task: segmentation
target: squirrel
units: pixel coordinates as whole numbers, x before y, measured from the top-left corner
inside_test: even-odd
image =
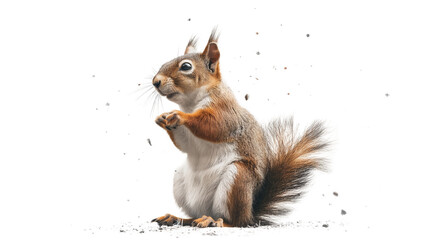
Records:
[[[240,227],[273,224],[270,217],[286,214],[289,210],[281,206],[282,203],[296,201],[300,196],[303,188],[309,181],[311,172],[315,169],[323,169],[324,161],[317,155],[329,145],[323,138],[326,129],[321,121],[315,121],[297,138],[292,118],[272,120],[266,127],[262,127],[248,111],[239,105],[232,92],[222,79],[219,64],[220,52],[217,44],[219,36],[215,27],[212,32],[203,53],[196,52],[196,37],[190,38],[184,54],[164,64],[153,78],[152,83],[160,95],[179,105],[180,109],[161,114],[154,122],[166,131],[176,147],[187,155],[187,160],[175,173],[173,186],[175,199],[178,205],[190,218],[181,218],[168,214],[151,220],[161,225],[171,226],[176,224],[199,227]]]

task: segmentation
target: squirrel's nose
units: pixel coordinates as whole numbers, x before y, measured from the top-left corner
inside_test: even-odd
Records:
[[[156,79],[153,80],[153,84],[156,88],[160,88],[159,87],[161,83],[161,81]]]
[[[161,83],[161,76],[157,75],[153,78],[152,84],[153,82],[153,84],[156,88],[160,88],[159,87]]]

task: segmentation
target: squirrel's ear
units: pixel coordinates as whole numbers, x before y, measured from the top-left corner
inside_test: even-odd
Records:
[[[197,40],[195,36],[193,36],[189,41],[186,48],[185,53],[186,54],[191,53],[195,53],[196,51],[196,46]]]
[[[208,43],[204,52],[203,51],[203,55],[208,61],[208,67],[211,72],[215,72],[217,67],[220,56],[220,52],[219,50],[216,42],[210,42],[212,43]]]

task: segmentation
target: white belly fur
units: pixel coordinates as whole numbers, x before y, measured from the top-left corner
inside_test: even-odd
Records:
[[[177,203],[191,218],[198,218],[204,215],[210,216],[216,219],[220,217],[225,219],[229,219],[229,215],[227,205],[227,198],[228,192],[232,185],[237,171],[235,164],[230,164],[238,158],[234,145],[227,143],[212,143],[196,137],[185,126],[181,126],[173,131],[175,141],[179,148],[188,154],[188,158],[184,165],[177,170],[174,179],[174,195]]]

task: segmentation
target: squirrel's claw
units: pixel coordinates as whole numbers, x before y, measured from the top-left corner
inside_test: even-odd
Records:
[[[181,121],[181,119],[179,115],[181,113],[178,111],[171,111],[173,112],[165,113],[164,113],[157,117],[155,121],[159,126],[167,130],[170,130],[178,128],[176,127],[182,124]]]
[[[174,216],[169,214],[165,214],[165,215],[154,219],[150,222],[157,222],[159,226],[165,225],[169,226],[173,226],[173,225],[178,223],[179,218],[178,218]]]

